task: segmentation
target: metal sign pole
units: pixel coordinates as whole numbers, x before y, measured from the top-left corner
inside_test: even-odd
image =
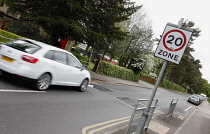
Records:
[[[144,127],[148,117],[148,112],[149,114],[150,107],[152,103],[157,90],[159,84],[162,78],[164,72],[167,65],[167,61],[165,60],[162,67],[157,80],[151,96],[146,109],[144,113],[143,111],[138,127],[137,125],[136,133],[134,134],[142,134]]]
[[[148,117],[150,108],[152,103],[157,90],[159,84],[161,80],[164,73],[165,69],[167,65],[167,61],[165,59],[164,62],[160,72],[154,88],[151,96],[146,109],[142,114],[142,117],[141,115],[140,121],[137,127],[135,134],[142,134],[144,127]],[[178,22],[178,26],[180,29],[183,23],[183,19],[184,20],[182,17],[181,20]]]

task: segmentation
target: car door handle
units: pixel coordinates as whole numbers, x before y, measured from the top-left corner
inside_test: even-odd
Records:
[[[55,65],[52,67],[57,68],[57,66]]]

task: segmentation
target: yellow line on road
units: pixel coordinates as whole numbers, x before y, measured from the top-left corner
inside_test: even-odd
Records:
[[[94,134],[94,133],[105,129],[119,124],[129,121],[129,119],[128,119],[126,120],[125,120],[118,122],[108,125],[105,126],[97,129],[95,129],[89,132],[88,134]]]
[[[82,129],[82,134],[87,134],[87,130],[95,127],[100,126],[105,124],[114,122],[118,121],[123,120],[130,118],[130,116],[126,117],[121,118],[108,121],[97,124],[91,125],[92,126],[87,126]],[[126,121],[127,121],[128,120],[126,120]],[[88,132],[88,134],[89,134],[89,133]]]

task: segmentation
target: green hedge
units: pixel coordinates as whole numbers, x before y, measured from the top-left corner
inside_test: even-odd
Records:
[[[152,76],[146,75],[141,75],[140,78],[140,80],[142,80],[152,84],[155,84],[156,83],[156,79],[151,77]],[[161,86],[161,83],[160,84]]]
[[[166,89],[174,90],[177,91],[182,92],[186,92],[185,88],[182,87],[174,83],[167,80],[163,80],[163,82],[161,86],[162,87]]]
[[[73,52],[71,52],[74,56],[78,58],[83,65],[86,65],[87,61],[88,63],[88,58],[77,53]]]
[[[97,72],[98,73],[114,77],[125,79],[127,80],[138,81],[139,77],[139,75],[134,74],[134,72],[132,70],[121,67],[117,65],[115,65],[111,63],[104,61],[100,61],[100,63],[98,67]]]
[[[82,50],[83,49],[77,46],[76,46],[72,48],[71,51],[72,52],[80,54]]]
[[[11,39],[24,38],[26,37],[22,37],[13,33],[8,32],[1,29],[0,29],[0,42],[5,42],[10,41],[8,40]],[[1,37],[2,36],[7,37],[5,38]],[[10,38],[9,39],[6,39],[6,38]]]

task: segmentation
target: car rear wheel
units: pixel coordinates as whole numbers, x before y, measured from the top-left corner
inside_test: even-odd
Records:
[[[87,80],[89,79],[84,79],[79,87],[79,91],[82,92],[83,92],[87,89],[89,81]]]
[[[36,81],[34,85],[36,89],[41,91],[45,90],[50,86],[51,80],[51,75],[48,73],[44,73],[46,74],[41,75],[39,79]]]

